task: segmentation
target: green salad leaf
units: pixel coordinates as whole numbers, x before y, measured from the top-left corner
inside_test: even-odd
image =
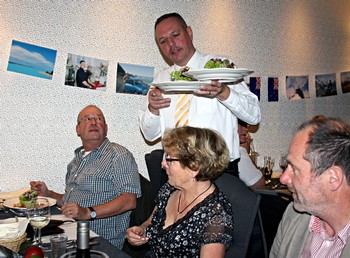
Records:
[[[222,59],[224,60],[217,58],[213,58],[209,60],[208,60],[205,65],[204,68],[210,69],[215,68],[233,68],[235,67],[233,62],[231,62],[227,59]]]

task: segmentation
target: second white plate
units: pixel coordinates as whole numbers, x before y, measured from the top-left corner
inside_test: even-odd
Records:
[[[199,80],[212,80],[216,79],[220,80],[220,79],[236,81],[254,72],[254,71],[248,69],[242,68],[234,68],[236,69],[228,68],[215,68],[211,69],[204,69],[190,70],[184,73],[184,75],[189,76],[195,78]]]
[[[189,92],[196,91],[200,90],[200,86],[204,85],[208,85],[211,84],[211,80],[203,80],[199,81],[171,81],[156,83],[151,83],[151,85],[155,86],[164,91],[179,92]],[[224,83],[229,83],[237,80],[233,80],[227,79],[221,79],[223,80],[219,80],[219,82]]]

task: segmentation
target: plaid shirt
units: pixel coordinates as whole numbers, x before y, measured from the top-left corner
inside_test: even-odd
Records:
[[[98,148],[93,150],[83,158],[83,148],[81,147],[75,150],[75,157],[68,165],[67,169],[65,194],[63,199],[64,203],[73,202],[77,203],[83,207],[87,207],[101,205],[114,199],[124,193],[132,193],[140,197],[141,193],[139,177],[137,165],[132,154],[124,147],[115,143],[111,143],[107,138]],[[129,225],[130,215],[131,211],[114,216],[100,219],[96,219],[90,222],[91,229],[117,247],[122,248],[125,237],[125,232]]]
[[[340,256],[348,238],[350,235],[350,222],[340,231],[333,236],[334,237],[329,237],[324,226],[324,222],[319,218],[315,216],[311,216],[309,227],[309,231],[310,233],[307,240],[300,258],[326,258],[330,257],[335,258],[340,257]]]

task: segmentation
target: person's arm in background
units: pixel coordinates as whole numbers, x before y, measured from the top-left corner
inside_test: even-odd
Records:
[[[48,189],[47,184],[46,186],[45,182],[39,181],[31,181],[30,183],[31,189],[37,191],[39,196],[49,197],[55,199],[56,199],[57,204],[59,207],[63,205],[63,194],[60,194]]]
[[[253,189],[264,189],[265,187],[265,181],[263,176],[261,172],[252,161],[245,148],[241,146],[240,148],[240,152],[241,156],[239,163],[238,161],[239,175],[240,179],[248,186]]]

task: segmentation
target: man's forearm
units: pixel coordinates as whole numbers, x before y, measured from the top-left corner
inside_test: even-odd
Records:
[[[60,194],[55,192],[51,190],[50,191],[49,189],[48,194],[49,192],[48,197],[55,199],[56,199],[57,204],[60,208],[63,204],[63,194]]]

